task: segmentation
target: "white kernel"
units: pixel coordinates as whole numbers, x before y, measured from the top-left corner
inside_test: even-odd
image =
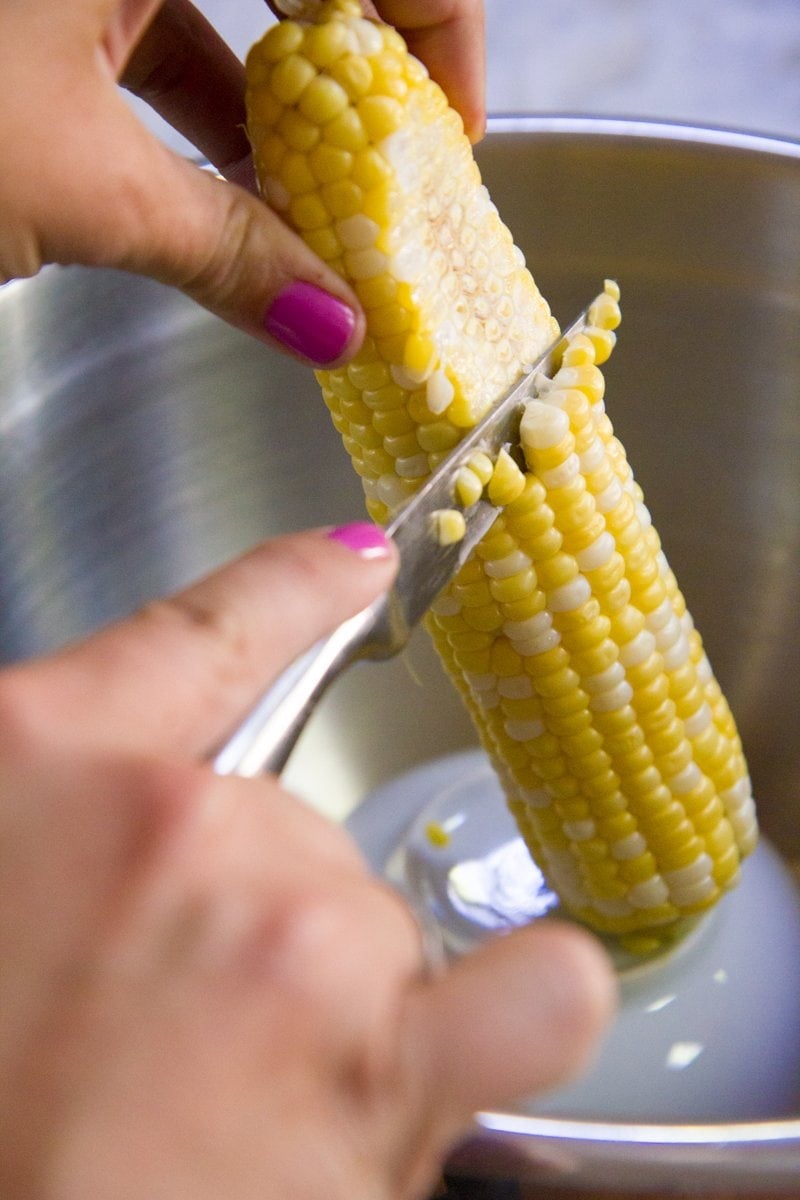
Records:
[[[552,468],[539,471],[538,476],[543,485],[549,489],[554,489],[564,487],[571,483],[578,476],[580,469],[580,462],[577,454],[572,453],[560,464]]]
[[[546,609],[530,617],[520,621],[508,620],[504,622],[503,631],[511,640],[518,640],[535,638],[552,627],[552,617]]]
[[[550,628],[534,638],[525,638],[517,640],[513,640],[512,644],[517,652],[524,657],[531,658],[547,652],[555,648],[560,642],[560,635],[557,630]]]
[[[536,719],[522,720],[508,719],[504,725],[505,731],[513,741],[524,742],[535,739],[545,732],[545,727],[542,721]]]
[[[604,461],[606,452],[604,443],[599,437],[595,437],[589,446],[580,457],[580,463],[582,472],[588,474],[598,469]]]
[[[357,39],[359,52],[366,57],[379,55],[383,47],[383,38],[379,27],[374,23],[364,18],[354,18],[348,22],[348,27]]]
[[[681,635],[680,625],[678,619],[672,611],[667,620],[659,628],[655,630],[656,644],[658,649],[663,653],[672,646]]]
[[[355,214],[335,222],[335,230],[344,247],[348,250],[353,251],[363,250],[373,246],[379,233],[379,225],[363,214]]]
[[[720,799],[724,805],[726,810],[729,814],[745,809],[752,801],[752,786],[749,776],[745,775],[729,788],[720,793]]]
[[[643,501],[640,500],[636,502],[635,510],[642,528],[645,529],[652,525],[652,517],[650,511],[647,506]]]
[[[620,661],[615,661],[602,671],[584,678],[582,684],[590,694],[598,694],[617,687],[625,678],[625,671]]]
[[[583,549],[577,552],[576,559],[580,571],[591,571],[603,566],[610,561],[616,547],[613,536],[606,529],[595,540]]]
[[[426,403],[429,410],[436,415],[441,415],[449,407],[454,395],[454,387],[443,370],[439,369],[431,374],[426,383]]]
[[[565,821],[562,827],[564,834],[570,839],[574,841],[585,841],[594,837],[596,833],[596,826],[594,821],[590,819],[585,820]]]
[[[623,494],[622,486],[618,479],[614,478],[608,485],[608,486],[595,496],[595,504],[598,511],[602,513],[612,511],[619,503]]]
[[[533,695],[533,684],[531,678],[526,674],[502,677],[497,681],[497,690],[501,697],[509,699],[527,699]]]
[[[696,738],[707,729],[713,720],[713,715],[709,705],[704,702],[693,714],[684,720],[684,728],[686,736],[690,738]]]
[[[713,877],[708,876],[694,883],[673,887],[671,891],[672,902],[678,907],[687,907],[695,905],[712,897],[717,893],[718,887]]]
[[[669,899],[669,890],[664,881],[659,875],[655,875],[651,879],[637,883],[628,890],[627,897],[631,905],[638,909],[645,909],[657,907],[666,903]]]
[[[430,374],[430,367],[422,374],[409,371],[406,367],[396,364],[392,364],[389,369],[392,380],[400,387],[407,391],[414,391],[427,379]]]
[[[643,629],[627,642],[619,646],[619,660],[626,669],[638,665],[646,660],[656,649],[655,637],[650,631]]]
[[[671,600],[667,597],[653,610],[646,615],[646,625],[648,629],[655,633],[665,625],[669,621],[670,617],[674,615]]]
[[[427,456],[425,452],[405,457],[398,457],[395,461],[395,469],[398,476],[402,479],[416,479],[421,478],[429,474],[429,465]]]
[[[501,558],[485,562],[485,571],[492,579],[504,579],[509,578],[526,570],[531,566],[531,559],[521,550],[516,550]]]
[[[713,680],[713,673],[710,662],[704,653],[696,664],[696,673],[698,681],[704,686]]]
[[[685,768],[676,774],[665,779],[665,782],[674,795],[683,795],[691,791],[702,782],[702,773],[696,763],[690,762]]]
[[[687,662],[690,657],[690,648],[687,639],[681,633],[670,647],[662,651],[664,667],[668,671],[676,670]]]
[[[696,883],[712,875],[714,865],[709,855],[703,851],[690,863],[683,867],[670,871],[664,872],[663,876],[670,889]]]
[[[591,587],[587,579],[583,575],[577,574],[575,578],[564,584],[551,590],[548,594],[548,604],[553,612],[566,612],[573,611],[579,608],[591,598]]]
[[[408,494],[400,479],[393,474],[387,472],[380,476],[377,482],[377,496],[391,511],[408,499]]]
[[[615,687],[599,693],[591,697],[589,703],[590,710],[597,712],[612,712],[622,708],[631,702],[633,695],[633,690],[627,680],[624,680]]]
[[[569,431],[569,417],[565,411],[539,400],[533,400],[526,403],[520,426],[520,437],[523,447],[529,447],[534,450],[545,449],[556,445],[564,439]]]
[[[486,711],[490,711],[498,707],[500,703],[500,698],[496,690],[492,690],[480,693],[477,699],[482,710]]]
[[[635,831],[624,838],[610,844],[610,852],[617,861],[625,861],[638,857],[647,850],[647,843],[641,834]]]

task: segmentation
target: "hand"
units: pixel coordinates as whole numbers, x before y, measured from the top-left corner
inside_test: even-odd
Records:
[[[54,656],[0,674],[0,963],[0,1194],[63,1200],[227,1199],[384,1200],[423,1196],[433,1184],[442,1154],[476,1109],[554,1084],[583,1065],[612,1004],[609,971],[594,942],[577,931],[545,923],[500,940],[432,979],[424,974],[419,932],[403,902],[369,874],[346,834],[285,793],[275,779],[218,778],[205,760],[276,672],[312,641],[371,600],[390,581],[395,560],[387,550],[364,562],[340,541],[316,533],[276,540],[183,593]]]
[[[118,267],[147,275],[180,288],[221,317],[264,341],[274,341],[273,304],[281,297],[281,324],[297,324],[283,338],[294,354],[327,367],[350,358],[364,339],[364,315],[352,290],[246,188],[253,183],[244,128],[244,68],[188,0],[27,0],[0,6],[0,281],[34,274],[47,262]],[[386,0],[380,12],[406,24],[412,41],[463,109],[472,130],[482,123],[482,21],[477,0],[432,4],[419,0]],[[235,186],[223,182],[172,153],[137,119],[116,86],[120,78],[184,133]]]

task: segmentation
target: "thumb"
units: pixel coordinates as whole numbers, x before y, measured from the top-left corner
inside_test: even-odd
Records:
[[[119,264],[178,288],[223,319],[263,341],[271,342],[316,366],[329,367],[347,359],[359,348],[364,335],[364,317],[357,299],[341,278],[303,243],[264,202],[243,187],[220,178],[177,156],[139,126],[137,130],[142,151],[137,180],[137,220],[130,229],[126,262]],[[253,176],[246,162],[234,169],[246,184]]]
[[[161,755],[193,762],[204,759],[242,718],[277,673],[322,636],[371,602],[392,580],[397,556],[391,543],[376,526],[360,522],[339,529],[286,536],[264,544],[173,597],[150,604],[136,614],[51,657],[8,670],[18,720],[89,751]]]

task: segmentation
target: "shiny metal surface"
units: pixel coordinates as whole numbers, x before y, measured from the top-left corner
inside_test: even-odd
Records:
[[[608,405],[743,734],[765,832],[790,865],[800,862],[800,360],[800,146],[682,128],[601,121],[527,119],[497,123],[479,154],[486,181],[560,320],[565,320],[611,275],[622,287],[623,325],[608,371]],[[155,284],[116,274],[57,269],[0,291],[0,654],[9,661],[54,647],[213,567],[264,536],[305,526],[352,519],[362,513],[360,490],[307,372],[260,347]],[[751,1195],[800,1193],[800,1113],[765,1123],[656,1127],[547,1120],[486,1113],[477,1161],[521,1180],[531,1196],[551,1181],[572,1195],[578,1189]],[[394,663],[357,667],[334,687],[302,739],[290,774],[297,787],[330,811],[345,813],[373,786],[421,761],[474,742],[466,719],[421,637]]]

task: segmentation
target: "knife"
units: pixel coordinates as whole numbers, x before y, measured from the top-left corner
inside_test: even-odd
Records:
[[[395,656],[406,645],[412,631],[438,595],[459,570],[498,515],[499,509],[483,498],[463,510],[466,530],[462,540],[442,546],[433,527],[433,513],[460,506],[455,499],[455,481],[459,470],[479,449],[493,458],[504,445],[518,445],[519,427],[525,404],[538,395],[538,380],[556,372],[568,342],[589,325],[590,304],[451,452],[385,530],[399,548],[399,568],[392,589],[335,629],[333,633],[319,640],[282,673],[212,759],[216,773],[253,777],[265,772],[280,774],[317,702],[327,688],[348,665],[360,658],[379,659]]]

